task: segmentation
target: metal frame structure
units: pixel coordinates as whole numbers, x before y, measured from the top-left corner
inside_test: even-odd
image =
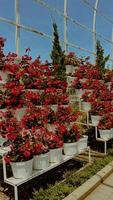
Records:
[[[89,1],[90,0],[80,0],[84,5],[89,7],[93,13],[93,16],[92,29],[85,25],[79,22],[78,20],[74,19],[70,16],[69,17],[67,13],[68,9],[68,5],[66,5],[70,2],[67,0],[63,0],[64,2],[64,11],[62,12],[55,7],[50,5],[43,0],[31,0],[34,1],[38,4],[37,5],[39,4],[47,9],[51,12],[51,11],[64,18],[64,39],[65,40],[61,41],[64,45],[64,49],[67,54],[68,50],[68,47],[72,47],[80,50],[86,52],[95,56],[96,37],[98,36],[98,37],[107,42],[113,46],[113,38],[111,39],[107,38],[101,34],[96,31],[96,16],[98,15],[103,17],[103,20],[105,20],[113,25],[113,21],[107,16],[101,12],[100,12],[98,8],[99,0],[95,0],[95,6],[92,5]],[[21,24],[20,19],[20,11],[19,4],[20,0],[14,0],[15,2],[15,21],[10,20],[2,17],[0,17],[0,21],[15,26],[15,40],[16,52],[19,56],[20,48],[20,30],[23,29],[27,31],[31,32],[38,35],[39,36],[44,37],[50,40],[54,39],[53,38],[52,35],[49,35],[37,29],[33,28],[29,26],[24,26],[26,25]],[[71,43],[72,42],[68,41],[68,32],[67,23],[69,22],[73,23],[73,25],[91,33],[92,35],[93,50],[85,49],[84,47],[80,47],[79,45]],[[113,62],[113,55],[111,55],[111,57],[109,60]],[[111,34],[112,36],[112,33]],[[113,50],[113,47],[112,48]]]

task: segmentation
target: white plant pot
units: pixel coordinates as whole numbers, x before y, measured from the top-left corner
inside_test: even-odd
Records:
[[[44,153],[46,154],[35,155],[33,161],[33,168],[36,169],[46,169],[49,165],[49,153]]]
[[[28,108],[18,108],[20,109],[16,109],[15,114],[16,119],[19,121],[21,121],[21,120],[26,113],[26,109]]]
[[[12,162],[10,163],[11,165],[12,170],[14,178],[15,177],[16,178],[25,179],[29,178],[32,174],[33,164],[33,159],[30,160],[22,162]]]
[[[66,155],[70,155],[70,156],[74,155],[78,155],[78,142],[73,142],[75,143],[64,143],[64,154]]]
[[[85,78],[81,78],[80,81],[82,83],[84,83],[89,79]]]
[[[83,138],[80,138],[79,142],[78,140],[78,152],[80,153],[84,151],[87,147],[88,140],[88,136],[84,135],[83,134]]]
[[[67,79],[68,87],[72,85],[73,82],[76,78],[75,77],[67,76]]]
[[[69,95],[69,101],[70,103],[78,101],[77,100],[76,95]]]
[[[67,65],[65,66],[66,70],[66,74],[73,74],[74,68],[74,66],[72,65]]]
[[[101,138],[106,140],[112,138],[112,131],[110,130],[103,130],[99,129],[100,136]]]
[[[85,93],[85,90],[81,89],[76,89],[76,97],[81,98],[84,93]]]
[[[91,119],[93,126],[98,126],[98,124],[101,118],[101,116],[95,115],[91,115]]]
[[[0,80],[0,83],[6,83],[7,81],[8,76],[8,72],[6,71],[4,71],[0,70],[0,76],[2,80]]]
[[[111,135],[113,139],[113,128],[111,128]]]
[[[6,143],[7,139],[0,136],[0,145],[1,147],[4,143],[5,141]]]
[[[61,162],[63,160],[62,149],[63,148],[58,148],[54,149],[50,149],[50,162],[52,163]]]
[[[57,111],[58,105],[50,105],[50,107],[55,113]]]
[[[91,103],[89,102],[82,102],[83,110],[87,112],[91,110]]]

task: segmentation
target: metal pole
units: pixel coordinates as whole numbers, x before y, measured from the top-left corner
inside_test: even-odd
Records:
[[[15,20],[17,24],[16,26],[15,35],[15,41],[16,51],[17,55],[19,55],[20,45],[20,27],[17,25],[20,24],[20,18],[19,5],[19,0],[15,0]]]
[[[64,0],[64,49],[66,53],[68,52],[68,48],[67,37],[67,0]]]
[[[96,51],[96,18],[98,6],[99,0],[96,0],[95,3],[94,9],[93,20],[93,50],[95,54]],[[95,63],[95,56],[94,58],[94,65]]]
[[[113,67],[113,27],[112,30],[112,40],[111,38],[112,44],[111,53],[112,65],[112,69]]]

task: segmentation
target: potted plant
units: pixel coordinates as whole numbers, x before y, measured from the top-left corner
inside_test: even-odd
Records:
[[[64,61],[66,69],[66,74],[72,74],[73,75],[75,71],[75,69],[77,69],[79,67],[80,63],[80,61],[76,56],[74,52],[69,52],[69,54],[65,56],[65,61]]]
[[[80,133],[77,125],[74,124],[71,128],[70,127],[68,131],[68,128],[63,135],[64,147],[64,154],[67,155],[72,155],[70,156],[74,155],[77,155],[78,153],[78,141],[80,138]]]
[[[72,84],[72,88],[75,89],[76,95],[76,97],[81,98],[82,95],[84,94],[85,90],[83,90],[83,88],[82,84],[78,78],[74,80]]]
[[[8,137],[10,139],[10,143],[11,149],[5,157],[6,162],[9,162],[11,166],[14,178],[20,178],[24,179],[28,178],[32,175],[33,163],[32,143],[32,142],[31,138],[29,134],[24,135],[20,134],[15,134],[11,133]]]
[[[48,146],[44,144],[40,141],[35,140],[33,146],[33,152],[34,156],[32,157],[34,157],[33,164],[33,168],[35,169],[39,169],[37,170],[42,169],[46,169],[49,165],[49,151]]]
[[[63,144],[63,140],[58,135],[51,132],[48,132],[46,135],[46,139],[49,149],[49,154],[50,162],[52,163],[57,162],[61,162],[63,158],[62,152]]]
[[[87,112],[91,110],[91,103],[92,99],[91,96],[91,92],[86,92],[82,95],[81,99],[83,100],[82,104],[83,108],[83,110]]]
[[[109,115],[104,115],[99,122],[98,127],[100,135],[101,138],[107,140],[112,138],[112,134],[111,130],[112,124],[111,119]]]

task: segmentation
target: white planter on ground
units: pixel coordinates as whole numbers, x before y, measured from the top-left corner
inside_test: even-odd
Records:
[[[83,110],[87,112],[91,110],[91,103],[89,102],[82,102]]]
[[[21,120],[26,113],[26,109],[28,108],[18,108],[20,109],[16,109],[15,114],[16,119],[19,121]]]
[[[98,126],[98,124],[101,118],[101,116],[97,115],[91,115],[91,119],[92,123],[94,126]]]
[[[30,160],[21,162],[12,162],[10,163],[11,165],[12,170],[13,174],[14,177],[17,178],[25,179],[29,178],[32,174],[33,164],[33,159]]]
[[[106,139],[111,139],[112,137],[112,133],[111,129],[109,130],[103,130],[99,129],[100,137],[103,139],[108,140]]]
[[[64,143],[64,154],[67,155],[71,156],[74,155],[78,155],[78,142],[73,142],[75,143]]]
[[[60,162],[63,160],[62,149],[63,148],[57,148],[55,149],[50,149],[50,150],[49,154],[50,152],[49,156],[50,154],[49,159],[51,160],[49,160],[51,163]]]
[[[88,136],[84,135],[82,136],[84,137],[80,138],[80,140],[78,142],[78,152],[80,153],[84,151],[87,147],[88,140]]]
[[[49,153],[44,153],[46,154],[35,155],[33,161],[33,168],[36,169],[46,169],[49,165]]]

